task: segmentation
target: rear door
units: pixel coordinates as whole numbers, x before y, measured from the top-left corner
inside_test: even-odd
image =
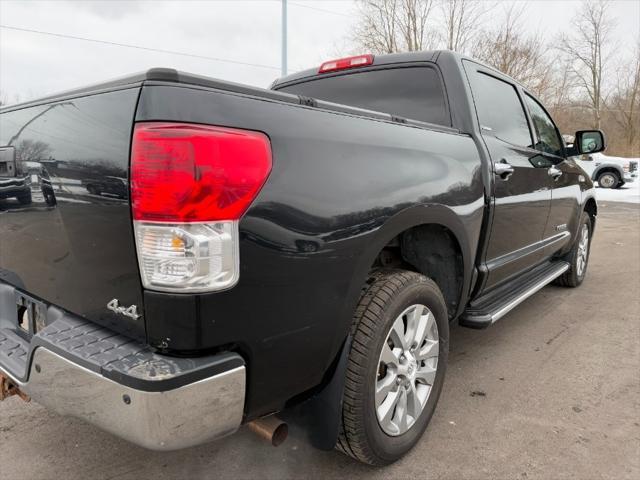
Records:
[[[489,289],[539,263],[543,257],[541,243],[547,222],[551,199],[551,191],[544,157],[534,149],[533,138],[519,88],[507,78],[472,62],[465,62],[465,69],[469,79],[483,139],[490,154],[494,173],[492,189],[494,213],[484,260],[488,275],[484,288]]]

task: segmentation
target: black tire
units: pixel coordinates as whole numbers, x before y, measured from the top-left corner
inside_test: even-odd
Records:
[[[363,463],[380,466],[395,462],[408,452],[419,441],[433,414],[443,385],[448,355],[449,325],[446,304],[438,287],[433,281],[418,273],[402,270],[388,270],[376,273],[369,280],[355,312],[352,330],[353,339],[349,353],[342,410],[342,422],[337,449]],[[439,338],[438,364],[433,386],[423,410],[409,430],[398,436],[391,436],[385,433],[378,423],[375,408],[375,382],[381,350],[392,324],[405,309],[418,302],[429,308],[435,317]]]
[[[620,189],[621,187],[625,185],[626,182],[622,181],[620,181],[614,188],[616,189]]]
[[[32,202],[32,195],[30,189],[28,192],[17,196],[16,198],[21,205],[30,205]]]
[[[598,183],[601,188],[615,188],[619,184],[621,180],[619,175],[615,172],[611,171],[607,171],[598,175],[598,180],[597,178]]]
[[[591,251],[592,227],[592,223],[589,215],[585,212],[583,212],[581,218],[577,237],[571,250],[564,258],[570,265],[568,270],[554,281],[555,284],[561,286],[575,288],[582,284],[586,275],[588,268],[588,261]],[[584,224],[588,229],[588,246],[586,263],[581,274],[578,274],[578,269],[577,264],[578,262],[580,235]]]

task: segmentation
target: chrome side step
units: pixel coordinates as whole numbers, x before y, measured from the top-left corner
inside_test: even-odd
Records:
[[[497,289],[472,302],[459,319],[460,325],[476,329],[485,328],[497,321],[518,305],[530,297],[569,269],[569,263],[560,261],[542,265],[525,274],[524,278],[517,279],[518,285],[514,288],[511,284]]]

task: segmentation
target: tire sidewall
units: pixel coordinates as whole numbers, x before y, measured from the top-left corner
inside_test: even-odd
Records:
[[[446,308],[439,292],[435,291],[425,282],[411,284],[394,296],[393,300],[384,306],[383,313],[385,322],[371,354],[371,360],[367,369],[367,379],[364,383],[365,387],[363,411],[365,430],[369,444],[377,457],[385,460],[390,463],[398,459],[414,446],[424,432],[433,414],[443,386],[448,356],[449,338],[449,326]],[[437,372],[427,403],[419,418],[407,432],[398,436],[391,436],[384,432],[378,422],[375,406],[375,380],[377,376],[378,362],[382,347],[393,324],[397,318],[405,309],[414,304],[422,304],[429,308],[434,315],[438,329],[439,341],[439,352]]]

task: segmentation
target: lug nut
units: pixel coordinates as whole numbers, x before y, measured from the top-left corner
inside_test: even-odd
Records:
[[[402,381],[401,378],[398,377],[396,380],[396,384],[399,385],[401,385]]]
[[[403,362],[407,359],[406,358],[404,354],[403,353],[400,357],[400,361]]]

